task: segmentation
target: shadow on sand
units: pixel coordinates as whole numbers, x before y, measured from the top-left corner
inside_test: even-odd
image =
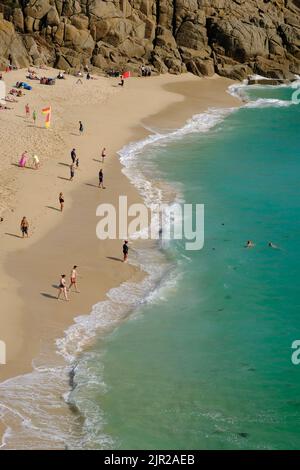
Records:
[[[61,212],[61,210],[55,207],[51,206],[45,206],[45,207],[56,211]]]
[[[106,258],[114,261],[123,262],[123,259],[115,257],[107,256]]]
[[[15,234],[11,233],[5,233],[5,235],[8,235],[14,237],[23,239],[21,238],[24,238],[20,235]]]
[[[42,292],[41,291],[41,295],[47,298],[52,299],[56,299],[57,301],[57,296],[54,296],[54,295]]]
[[[10,164],[19,168],[30,170],[35,170],[35,168],[27,166],[23,167],[19,167],[21,166],[17,163],[12,163]]]
[[[59,176],[58,177],[58,178],[63,180],[70,181],[70,179],[68,178],[63,177]]]

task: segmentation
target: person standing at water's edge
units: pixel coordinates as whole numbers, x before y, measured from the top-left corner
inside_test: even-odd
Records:
[[[125,240],[123,246],[123,262],[127,262],[128,258],[128,250],[129,252],[128,242],[129,241]]]
[[[62,294],[63,294],[66,301],[69,301],[67,293],[67,290],[65,277],[66,277],[64,273],[63,275],[61,275],[59,286],[59,291],[57,299],[59,300],[61,295]]]
[[[62,192],[59,193],[59,197],[60,209],[62,213],[64,206],[64,197]]]
[[[99,188],[102,187],[102,189],[105,189],[104,184],[104,176],[103,171],[104,170],[100,169],[99,174]]]
[[[70,292],[73,286],[75,287],[75,292],[78,293],[79,293],[79,291],[77,287],[77,267],[79,266],[74,265],[72,270],[71,272],[70,279],[70,283],[69,290]]]
[[[26,234],[27,239],[29,235],[29,233],[28,235],[29,225],[27,218],[24,216],[21,221],[20,227],[22,234],[22,238],[24,238]]]
[[[83,125],[81,121],[79,121],[79,133],[81,136],[84,130]]]

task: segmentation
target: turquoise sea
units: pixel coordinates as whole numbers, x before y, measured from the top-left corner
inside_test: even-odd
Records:
[[[205,247],[200,251],[186,251],[183,242],[173,241],[165,250],[170,267],[145,301],[137,305],[130,317],[109,335],[99,338],[95,346],[83,358],[84,366],[78,368],[78,387],[73,396],[83,410],[95,405],[100,418],[98,431],[95,418],[85,428],[93,437],[89,444],[96,447],[127,449],[297,449],[300,445],[299,425],[300,413],[300,368],[291,363],[291,343],[300,337],[300,309],[299,290],[300,258],[300,157],[299,146],[300,124],[300,107],[291,103],[292,88],[285,87],[255,88],[240,88],[237,92],[248,95],[250,103],[238,110],[218,115],[218,111],[212,110],[208,115],[195,117],[186,130],[167,139],[155,139],[144,147],[133,150],[122,152],[123,164],[129,158],[128,172],[137,167],[146,178],[150,177],[172,183],[185,202],[205,204]],[[101,379],[101,387],[89,384],[89,375]],[[245,242],[250,239],[255,243],[254,249],[244,249]],[[271,241],[280,249],[272,249],[267,244]]]
[[[232,91],[249,97],[250,102],[235,111],[211,110],[203,115],[196,116],[182,129],[164,136],[156,133],[142,143],[134,144],[121,151],[121,158],[127,173],[140,189],[148,203],[158,198],[169,198],[171,186],[180,201],[205,204],[205,245],[201,251],[186,251],[184,242],[178,240],[146,250],[132,250],[131,257],[148,269],[149,277],[141,286],[125,285],[110,292],[110,301],[94,307],[85,333],[97,328],[98,335],[94,344],[76,360],[73,390],[68,398],[81,415],[81,431],[67,444],[72,448],[133,449],[300,449],[300,367],[291,363],[291,343],[300,337],[300,311],[299,288],[300,260],[300,106],[291,103],[292,87],[249,88],[241,86]],[[255,247],[249,250],[244,247],[246,240],[253,240]],[[66,340],[60,340],[58,347],[70,350]],[[267,245],[270,241],[279,247],[275,250]],[[68,332],[74,338],[74,328]]]

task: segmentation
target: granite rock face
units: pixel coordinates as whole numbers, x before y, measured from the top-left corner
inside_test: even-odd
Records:
[[[137,73],[142,65],[151,65],[153,70],[159,73],[169,72],[177,74],[188,70],[197,75],[211,75],[215,73],[241,80],[251,73],[255,73],[274,78],[288,78],[300,72],[300,0],[0,0],[0,67],[6,65],[10,53],[17,66],[46,63],[70,71],[78,70],[82,65],[92,65],[102,70],[125,68]]]

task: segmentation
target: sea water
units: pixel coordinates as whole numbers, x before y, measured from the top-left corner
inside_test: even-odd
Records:
[[[155,192],[155,180],[171,183],[185,203],[205,204],[205,245],[201,251],[186,251],[184,242],[176,240],[170,243],[165,251],[171,270],[163,274],[146,301],[136,306],[129,319],[107,336],[99,338],[94,347],[82,357],[82,363],[78,368],[78,386],[72,397],[86,413],[86,447],[131,449],[297,449],[300,444],[299,426],[300,412],[300,366],[293,365],[291,358],[293,341],[300,338],[299,270],[300,254],[300,144],[300,107],[291,103],[292,87],[241,88],[232,91],[249,95],[250,102],[237,110],[213,110],[190,121],[184,129],[164,138],[161,134],[154,135],[147,141],[124,149],[121,155],[127,173],[144,192],[146,200],[161,196],[162,190]],[[244,247],[247,240],[252,240],[256,246],[252,250]],[[268,242],[273,242],[279,249],[269,247]],[[143,176],[149,181],[146,191]]]
[[[300,201],[299,197],[300,155],[299,149],[300,107],[290,101],[294,89],[289,87],[254,87],[237,86],[230,89],[245,100],[240,109],[223,110],[213,109],[194,117],[181,129],[164,133],[155,132],[145,141],[131,144],[119,152],[124,171],[140,191],[148,205],[154,202],[182,202],[205,205],[205,244],[201,251],[187,251],[184,240],[130,250],[130,260],[141,266],[149,274],[141,284],[126,283],[110,292],[107,301],[95,305],[90,315],[78,317],[75,322],[57,342],[58,351],[67,362],[67,367],[36,367],[34,373],[4,384],[7,399],[3,413],[18,404],[18,426],[7,431],[3,444],[10,447],[39,447],[120,449],[299,449],[300,389],[300,367],[291,362],[293,340],[300,339],[299,263],[300,247]],[[65,401],[71,406],[74,420],[57,419],[63,389]],[[252,240],[255,245],[253,249],[245,249],[246,240]],[[64,377],[71,369],[73,377],[69,384]],[[44,400],[35,404],[34,393],[40,394]],[[84,348],[89,338],[95,338],[91,347]],[[267,246],[271,241],[278,249]]]

